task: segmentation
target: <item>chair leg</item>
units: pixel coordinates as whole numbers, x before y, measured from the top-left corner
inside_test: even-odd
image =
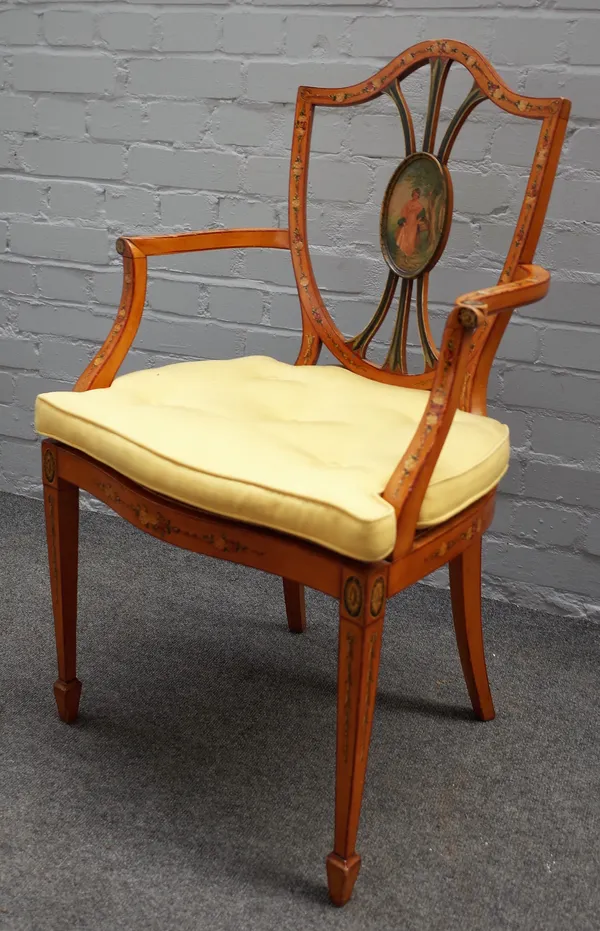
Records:
[[[481,611],[481,536],[465,550],[449,562],[450,585],[454,623],[457,643],[464,676],[475,715],[482,720],[490,720],[494,718],[495,712],[488,680],[484,650]]]
[[[76,677],[76,630],[77,608],[78,538],[79,491],[77,487],[58,478],[54,469],[50,471],[52,483],[47,482],[47,451],[44,462],[45,471],[44,492],[49,564],[59,676],[54,686],[54,692],[60,718],[69,724],[77,717],[82,684]]]
[[[376,693],[381,641],[386,599],[386,577],[380,572],[365,573],[361,575],[346,573],[340,605],[337,716],[335,828],[334,847],[326,862],[330,898],[335,905],[342,906],[349,901],[360,867],[361,859],[355,849],[362,799]]]
[[[306,626],[304,585],[291,580],[283,578],[283,584],[285,603],[289,630],[294,633],[301,633],[305,631]]]

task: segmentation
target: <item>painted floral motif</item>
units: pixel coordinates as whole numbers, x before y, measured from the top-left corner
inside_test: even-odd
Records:
[[[382,609],[385,597],[385,579],[380,575],[374,582],[371,594],[370,603],[370,612],[372,617],[377,617]]]
[[[145,505],[127,501],[122,498],[117,490],[110,483],[98,482],[98,487],[103,493],[102,497],[109,503],[118,504],[131,511],[143,529],[156,534],[162,538],[179,535],[193,539],[202,540],[221,553],[232,553],[249,552],[255,555],[265,555],[262,551],[253,550],[238,540],[229,537],[223,533],[212,533],[198,534],[192,531],[182,529],[172,523],[170,519],[159,511],[151,513]]]
[[[363,598],[362,587],[359,579],[355,576],[349,576],[345,582],[343,596],[345,610],[350,617],[355,618],[359,616],[361,612],[363,603]]]

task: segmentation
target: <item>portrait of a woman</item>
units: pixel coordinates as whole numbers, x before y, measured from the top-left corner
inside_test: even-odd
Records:
[[[411,257],[420,246],[419,233],[423,231],[420,226],[425,227],[426,210],[420,199],[421,192],[419,188],[413,188],[410,199],[401,208],[397,231],[395,237],[397,248],[406,256]]]

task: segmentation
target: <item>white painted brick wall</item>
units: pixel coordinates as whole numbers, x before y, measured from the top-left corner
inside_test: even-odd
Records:
[[[491,413],[510,425],[514,454],[486,549],[487,592],[567,614],[586,612],[600,619],[600,11],[595,0],[431,0],[425,6],[399,0],[249,0],[243,4],[222,0],[118,0],[29,1],[2,4],[0,31],[0,489],[39,495],[39,457],[32,427],[34,399],[38,391],[69,387],[107,333],[120,291],[120,263],[113,246],[117,234],[245,225],[286,225],[287,162],[297,84],[348,84],[366,77],[407,46],[425,37],[461,37],[489,56],[509,83],[530,94],[571,96],[572,118],[539,256],[554,272],[550,297],[514,316],[490,381]],[[299,346],[299,316],[289,258],[279,252],[234,252],[152,259],[146,316],[125,370],[182,359],[267,353],[292,362]],[[379,253],[377,224],[380,201],[403,144],[396,114],[387,100],[354,110],[318,112],[313,137],[310,224],[316,274],[336,318],[349,332],[361,328],[380,292],[385,270]],[[456,215],[447,254],[430,281],[434,328],[438,333],[449,304],[459,293],[494,281],[509,239],[534,146],[533,126],[479,109],[452,154]],[[420,127],[424,107],[422,78],[406,82]],[[470,82],[450,79],[447,104],[460,100]]]

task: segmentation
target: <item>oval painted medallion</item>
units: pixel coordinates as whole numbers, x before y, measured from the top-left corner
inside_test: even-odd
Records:
[[[448,237],[452,216],[453,196],[449,171],[430,153],[415,153],[404,160],[394,172],[386,190],[381,210],[380,233],[382,251],[389,267],[403,278],[415,278],[432,268],[442,253]]]

